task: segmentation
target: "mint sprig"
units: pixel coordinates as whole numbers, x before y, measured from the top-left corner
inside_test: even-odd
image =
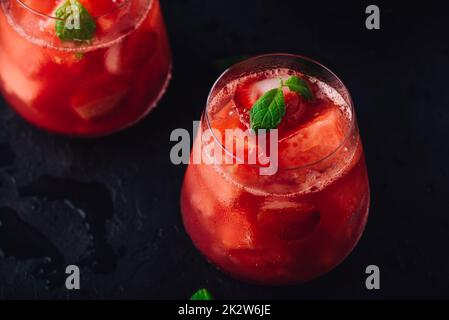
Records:
[[[297,76],[292,76],[285,82],[285,86],[287,86],[290,90],[302,95],[305,99],[309,101],[314,99],[313,94],[305,80]]]
[[[270,130],[278,127],[286,113],[285,106],[285,99],[283,91],[283,87],[288,87],[290,91],[296,92],[301,95],[307,100],[313,100],[313,94],[306,81],[297,76],[293,76],[288,79],[285,82],[281,79],[279,87],[268,91],[257,100],[250,110],[250,121],[251,129],[257,132],[257,130],[262,129]]]
[[[55,15],[58,19],[55,24],[55,28],[56,34],[61,41],[88,41],[92,39],[97,27],[94,19],[84,6],[77,0],[67,0],[56,10]]]
[[[194,293],[190,299],[191,300],[214,300],[213,296],[212,295],[208,290],[203,288]]]

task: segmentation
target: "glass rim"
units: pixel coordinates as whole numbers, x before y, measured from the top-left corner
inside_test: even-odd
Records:
[[[208,130],[210,130],[214,138],[215,142],[219,144],[222,149],[234,159],[238,161],[242,161],[225,147],[221,141],[217,138],[211,125],[211,120],[208,113],[208,108],[210,104],[214,90],[220,81],[228,74],[237,68],[258,59],[280,57],[278,58],[297,59],[302,60],[313,64],[321,68],[330,74],[341,86],[341,87],[347,95],[348,101],[345,101],[349,106],[351,114],[350,124],[344,137],[340,143],[332,152],[318,160],[308,164],[300,166],[284,168],[278,168],[278,171],[290,171],[309,168],[317,165],[327,160],[337,153],[348,141],[356,125],[356,118],[354,105],[352,97],[348,89],[342,80],[330,69],[319,62],[311,58],[302,55],[286,53],[268,53],[254,56],[237,63],[225,70],[214,83],[207,97],[206,108],[204,111]],[[248,164],[243,161],[244,165],[247,165],[258,168],[262,168],[264,167],[256,164]]]
[[[64,19],[59,18],[45,13],[40,12],[23,2],[23,0],[12,0],[15,1],[25,9],[31,12],[32,13],[42,17],[50,19],[63,21]],[[130,0],[124,0],[124,2],[116,8],[112,10],[98,16],[93,16],[94,20],[114,13],[120,10],[126,6],[132,1]],[[148,0],[151,1],[153,0]]]

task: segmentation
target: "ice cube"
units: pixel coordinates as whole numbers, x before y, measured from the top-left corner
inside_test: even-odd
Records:
[[[219,166],[207,165],[208,170],[201,170],[202,181],[203,181],[207,189],[213,196],[218,204],[225,207],[232,207],[238,199],[242,192],[242,188],[233,182],[227,177],[225,173],[221,171]]]
[[[189,167],[184,182],[184,190],[191,190],[188,194],[190,201],[192,207],[196,208],[196,209],[202,217],[201,221],[207,221],[203,218],[213,218],[217,210],[217,201],[214,195],[210,192],[207,181],[204,181],[199,172],[199,167]]]
[[[236,249],[252,249],[254,246],[253,239],[252,226],[245,213],[235,209],[236,208],[230,208],[232,209],[220,212],[221,218],[217,226],[217,230],[218,236],[221,241],[223,245],[227,250]]]
[[[121,43],[118,43],[118,44],[111,46],[106,53],[105,62],[106,71],[107,70],[112,74],[116,74],[120,73],[121,69]]]
[[[2,44],[5,56],[1,59],[3,60],[7,59],[6,56],[12,57],[8,64],[10,64],[14,62],[19,69],[18,71],[26,77],[35,77],[40,74],[42,69],[49,59],[46,55],[48,48],[38,48],[35,50],[29,51],[33,44],[24,38],[17,36],[17,34],[4,30],[0,30],[2,32],[1,37],[4,37]]]
[[[71,105],[74,111],[84,120],[92,120],[98,118],[107,114],[119,107],[128,92],[129,88],[126,84],[118,81],[113,83],[110,75],[105,76],[101,75],[92,79],[88,83],[81,87],[79,89],[71,98]]]
[[[184,189],[189,191],[188,196],[190,200],[190,204],[195,208],[200,216],[198,219],[205,227],[209,228],[219,242],[222,248],[228,249],[251,248],[253,238],[251,231],[251,225],[244,213],[235,209],[237,200],[241,193],[240,189],[233,187],[226,181],[210,166],[193,166],[188,168],[184,184]],[[217,251],[223,251],[223,249]]]
[[[259,96],[260,96],[269,91],[270,90],[274,89],[279,88],[280,84],[280,79],[284,78],[280,78],[276,77],[274,78],[269,78],[255,83],[253,87],[253,90],[255,90]],[[285,80],[288,78],[283,79]]]

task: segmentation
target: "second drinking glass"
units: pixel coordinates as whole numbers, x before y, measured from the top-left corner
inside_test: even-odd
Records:
[[[88,137],[105,135],[128,127],[143,117],[153,108],[164,93],[171,74],[171,55],[165,27],[158,0],[0,0],[0,89],[9,104],[24,118],[35,125],[52,132],[66,135]]]
[[[360,238],[367,220],[370,195],[365,161],[354,109],[349,93],[341,81],[330,71],[318,63],[303,57],[283,54],[261,56],[240,63],[224,73],[211,90],[192,152],[191,162],[186,172],[181,198],[181,208],[186,229],[196,247],[211,261],[224,271],[239,279],[266,284],[290,284],[307,281],[330,271],[350,253]],[[267,124],[272,127],[277,126],[278,170],[274,175],[261,175],[262,163],[248,163],[248,155],[271,152],[246,140],[252,136],[235,134],[235,128],[244,132]],[[233,135],[228,145],[230,131]]]

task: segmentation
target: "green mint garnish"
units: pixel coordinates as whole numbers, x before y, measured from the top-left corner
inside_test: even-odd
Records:
[[[210,292],[206,289],[201,289],[194,293],[193,296],[189,299],[192,300],[214,300],[214,299]]]
[[[56,34],[61,41],[88,41],[92,39],[97,27],[93,18],[83,5],[77,0],[67,0],[56,10],[55,14],[58,19],[55,25]]]
[[[235,55],[237,56],[232,56],[225,58],[218,59],[214,61],[213,60],[213,65],[220,71],[225,70],[238,63],[249,58],[249,56],[245,55]]]
[[[279,87],[275,89],[270,90],[260,97],[252,107],[250,111],[250,119],[251,129],[255,131],[262,129],[270,130],[271,129],[276,129],[285,115],[285,99],[283,91],[283,87],[288,87],[292,91],[302,95],[307,100],[312,100],[313,96],[312,92],[305,81],[297,76],[293,76],[284,82],[281,78]]]
[[[287,86],[290,90],[302,95],[306,100],[313,100],[313,94],[308,85],[306,81],[297,76],[292,76],[285,82],[285,86]]]
[[[255,132],[259,129],[273,129],[277,128],[285,114],[285,100],[282,88],[282,86],[278,87],[280,88],[273,89],[267,92],[261,97],[259,98],[253,106],[250,111],[250,117],[251,127]]]

